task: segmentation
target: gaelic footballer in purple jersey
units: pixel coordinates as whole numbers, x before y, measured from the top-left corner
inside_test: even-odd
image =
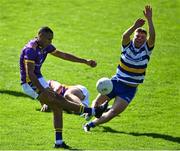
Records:
[[[46,58],[47,54],[50,53],[51,53],[57,49],[51,44],[46,47],[47,48],[42,49],[39,45],[37,41],[37,39],[33,39],[29,43],[28,42],[22,50],[20,58],[20,66],[21,80],[21,84],[30,82],[30,80],[26,71],[25,66],[25,62],[30,62],[35,63],[35,68],[34,72],[37,77],[38,78],[42,77],[41,70],[40,72],[42,64]]]

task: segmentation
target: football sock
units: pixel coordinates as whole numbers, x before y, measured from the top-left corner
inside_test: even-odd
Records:
[[[85,112],[86,110],[84,106],[82,105],[80,105],[80,108],[79,113],[81,114]]]
[[[95,115],[95,108],[84,107],[83,105],[83,112],[79,112],[82,113],[88,113],[90,115]],[[81,110],[80,109],[80,111],[81,111]]]
[[[63,143],[62,136],[62,128],[56,128],[55,131],[55,137],[56,141],[55,139],[55,144],[62,144]]]
[[[95,124],[93,122],[89,122],[88,125],[93,128],[95,127]]]
[[[92,108],[92,115],[95,115],[95,108]]]

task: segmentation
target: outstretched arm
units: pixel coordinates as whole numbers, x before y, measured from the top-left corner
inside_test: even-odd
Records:
[[[66,60],[74,62],[84,63],[85,64],[92,67],[96,67],[97,64],[96,61],[90,59],[90,60],[85,59],[81,58],[78,57],[71,54],[67,53],[57,50],[54,51],[56,52],[51,53],[52,55],[60,58]]]
[[[152,9],[148,4],[146,7],[145,5],[145,10],[143,11],[144,15],[146,18],[148,22],[149,30],[149,37],[147,41],[149,47],[153,47],[155,42],[155,31],[152,19]]]
[[[124,46],[128,44],[130,41],[130,37],[137,28],[141,27],[145,24],[145,20],[144,20],[140,18],[136,20],[133,26],[132,26],[123,33],[122,41],[122,45]]]

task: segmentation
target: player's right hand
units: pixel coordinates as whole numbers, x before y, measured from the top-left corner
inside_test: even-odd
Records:
[[[141,27],[145,24],[145,20],[141,18],[140,18],[136,20],[134,24],[134,27],[137,28]]]

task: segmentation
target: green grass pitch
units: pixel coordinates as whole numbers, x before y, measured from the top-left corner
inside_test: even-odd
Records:
[[[96,97],[97,93],[95,86],[97,80],[102,77],[110,77],[115,74],[117,64],[119,60],[120,53],[121,35],[139,17],[143,17],[143,9],[146,4],[150,4],[153,8],[153,18],[156,31],[156,43],[148,68],[144,84],[139,86],[137,95],[128,108],[121,115],[109,122],[94,129],[89,134],[82,132],[82,126],[85,122],[83,118],[75,115],[64,114],[64,140],[75,149],[88,150],[131,150],[175,150],[180,149],[180,47],[179,43],[180,35],[180,8],[180,0],[76,0],[0,0],[0,150],[51,150],[54,142],[54,131],[52,123],[52,113],[42,113],[37,110],[41,107],[38,102],[23,95],[20,84],[19,65],[19,58],[20,52],[25,43],[36,35],[37,30],[42,26],[47,25],[53,29],[55,34],[53,43],[57,48],[84,58],[95,59],[99,65],[95,68],[91,68],[85,65],[65,61],[49,56],[43,66],[42,70],[43,74],[46,79],[54,79],[66,84],[82,84],[89,88],[91,101]],[[145,27],[147,30],[147,23]]]

